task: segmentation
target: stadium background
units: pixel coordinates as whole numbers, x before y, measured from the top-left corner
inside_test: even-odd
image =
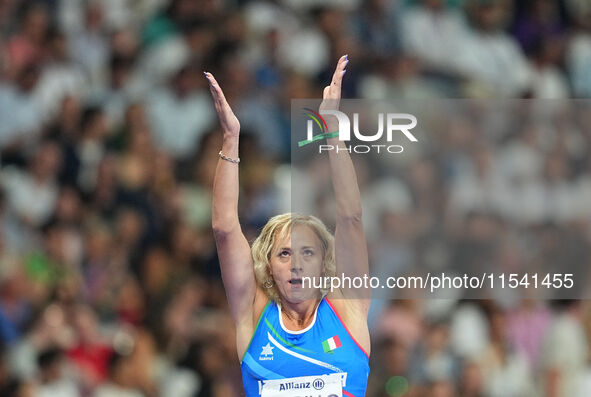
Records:
[[[240,217],[247,236],[254,237],[267,218],[284,209],[290,146],[290,98],[319,98],[338,56],[348,53],[351,61],[343,89],[343,97],[376,99],[475,98],[567,99],[591,97],[591,1],[485,0],[450,1],[334,0],[235,1],[211,0],[49,0],[43,1],[0,0],[0,396],[79,396],[237,396],[242,392],[233,328],[220,278],[210,226],[211,185],[221,136],[202,70],[213,72],[242,123]],[[401,166],[394,188],[372,190],[371,182],[363,185],[364,192],[374,191],[383,204],[380,224],[372,224],[371,261],[382,273],[412,267],[415,260],[455,260],[470,265],[482,253],[504,265],[545,261],[556,265],[575,252],[577,260],[589,262],[590,168],[591,136],[587,114],[546,127],[527,122],[510,133],[483,137],[480,127],[461,120],[451,124],[446,145]],[[591,311],[587,301],[485,300],[415,300],[399,294],[372,309],[370,325],[373,336],[369,396],[590,396],[589,346]],[[508,175],[498,165],[513,171],[533,194],[520,202],[527,214],[514,220],[490,195]],[[527,229],[526,251],[502,236],[517,236]],[[443,227],[445,239],[432,240],[434,226]]]

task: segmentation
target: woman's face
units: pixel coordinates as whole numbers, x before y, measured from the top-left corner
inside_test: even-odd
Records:
[[[277,237],[271,252],[270,263],[270,271],[282,300],[292,303],[298,303],[319,297],[320,289],[312,287],[312,282],[318,283],[323,272],[323,259],[324,255],[321,242],[317,235],[308,225],[295,225],[289,234],[282,239]],[[309,278],[309,283],[304,286],[302,282],[303,277]]]

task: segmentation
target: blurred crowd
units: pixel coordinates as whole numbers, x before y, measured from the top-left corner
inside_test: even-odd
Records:
[[[338,57],[349,53],[350,63],[342,91],[345,98],[426,100],[431,98],[558,99],[591,97],[591,2],[587,0],[452,0],[233,0],[0,0],[0,396],[11,397],[196,397],[241,395],[242,389],[232,321],[228,311],[210,226],[211,188],[222,137],[202,70],[214,73],[241,123],[240,211],[244,232],[251,241],[271,215],[289,210],[290,99],[320,97]],[[416,155],[378,164],[383,174],[369,175],[375,164],[355,157],[367,215],[372,272],[382,275],[402,274],[418,264],[433,270],[454,262],[461,269],[487,262],[502,269],[540,268],[551,272],[569,265],[589,265],[591,188],[589,114],[581,110],[542,124],[526,117],[480,123],[467,116],[444,120],[445,131]],[[373,336],[369,396],[587,396],[591,394],[589,363],[591,304],[579,300],[545,301],[517,298],[419,300],[407,291],[395,291],[390,300],[375,300],[370,323]],[[328,202],[321,195],[312,200],[330,226]],[[323,167],[313,162],[308,170],[322,174]]]

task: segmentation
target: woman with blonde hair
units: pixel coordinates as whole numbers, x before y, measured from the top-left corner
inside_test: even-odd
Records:
[[[341,288],[330,291],[323,288],[304,288],[303,280],[316,280],[342,274],[348,277],[363,277],[368,274],[368,255],[362,221],[360,195],[353,164],[346,150],[330,151],[328,155],[336,204],[336,224],[334,237],[319,219],[313,216],[290,213],[275,216],[269,220],[251,247],[242,232],[237,211],[238,197],[238,148],[240,124],[227,102],[219,85],[211,73],[206,73],[223,132],[223,142],[214,179],[212,223],[225,289],[237,332],[237,346],[246,396],[278,397],[299,395],[364,397],[369,373],[370,338],[367,323],[370,295],[368,289]],[[337,110],[341,95],[341,84],[348,60],[346,55],[339,59],[330,85],[324,89],[320,110]],[[344,144],[335,137],[327,137],[327,144],[344,148]],[[326,119],[330,131],[336,130],[336,119]]]

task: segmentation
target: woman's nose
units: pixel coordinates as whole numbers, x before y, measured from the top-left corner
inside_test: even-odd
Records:
[[[291,270],[294,271],[303,271],[302,262],[298,257],[298,255],[292,255],[291,260]]]

